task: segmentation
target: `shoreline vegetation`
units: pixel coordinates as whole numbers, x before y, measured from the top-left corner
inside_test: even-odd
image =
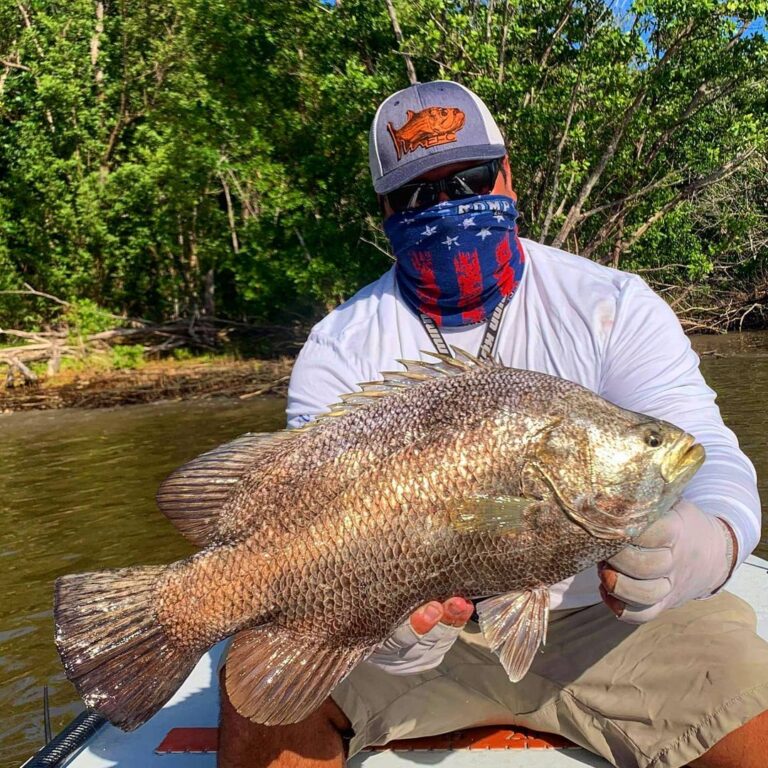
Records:
[[[267,395],[285,396],[294,357],[286,356],[271,360],[242,360],[222,355],[202,359],[151,361],[129,370],[109,370],[99,366],[85,367],[77,373],[70,371],[39,378],[34,382],[0,389],[0,414],[23,411],[68,408],[99,408],[175,400],[196,400],[224,397],[246,400]]]
[[[115,403],[169,396],[212,396],[213,392],[281,391],[283,371],[269,367],[296,354],[313,319],[346,299],[392,264],[368,170],[367,135],[380,101],[413,82],[446,79],[464,83],[485,101],[505,138],[520,206],[519,235],[640,276],[670,304],[688,334],[768,328],[768,37],[764,4],[721,0],[605,2],[435,0],[264,2],[201,3],[197,0],[56,3],[0,2],[0,409]]]
[[[0,328],[17,331],[0,339],[7,347],[37,340],[19,334],[71,333],[100,307],[115,315],[90,333],[130,332],[111,347],[117,365],[128,365],[137,345],[161,348],[144,356],[172,355],[160,339],[138,342],[135,323],[159,327],[217,318],[306,325],[374,279],[392,263],[368,169],[368,130],[379,103],[414,80],[458,80],[483,98],[504,135],[519,203],[519,235],[639,275],[668,301],[689,333],[765,327],[768,298],[768,39],[764,3],[719,0],[607,2],[434,0],[263,2],[204,3],[197,0],[56,3],[0,0]],[[236,353],[257,358],[266,354],[257,347]],[[212,351],[193,343],[194,353]]]
[[[286,326],[265,325],[205,317],[181,318],[161,323],[117,317],[86,301],[71,303],[38,292],[27,285],[25,292],[60,303],[60,322],[54,327],[28,331],[0,328],[0,413],[67,408],[98,408],[174,400],[194,400],[226,397],[244,400],[265,396],[285,397],[293,363],[309,330],[306,322]],[[723,334],[729,331],[765,330],[765,296],[733,296],[728,306],[696,307],[697,314],[680,313],[681,300],[677,302],[681,321],[688,334]],[[705,348],[701,355],[718,354]]]
[[[88,300],[69,302],[39,292],[27,285],[22,293],[59,304],[58,321],[52,326],[29,330],[0,328],[0,414],[16,411],[43,410],[72,407],[97,408],[165,400],[228,397],[246,399],[266,395],[285,396],[293,362],[308,331],[304,325],[275,326],[196,316],[157,323],[112,315]]]

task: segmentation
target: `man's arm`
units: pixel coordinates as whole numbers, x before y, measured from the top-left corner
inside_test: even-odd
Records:
[[[644,537],[611,561],[612,566],[600,572],[605,591],[628,606],[624,619],[644,622],[662,610],[695,597],[704,597],[723,586],[734,566],[744,560],[760,540],[760,507],[754,469],[739,447],[735,435],[725,426],[715,403],[715,394],[706,384],[698,368],[698,359],[671,309],[639,279],[633,278],[626,283],[618,302],[612,332],[606,346],[600,394],[620,406],[670,421],[694,435],[706,448],[707,460],[683,493],[689,505],[676,507],[672,514],[652,526]]]
[[[288,399],[286,411],[288,428],[294,428],[302,426],[330,408],[335,403],[340,401],[340,396],[345,393],[356,391],[359,383],[371,378],[364,363],[355,356],[343,350],[337,341],[318,332],[312,331],[297,358],[292,371],[288,392]]]

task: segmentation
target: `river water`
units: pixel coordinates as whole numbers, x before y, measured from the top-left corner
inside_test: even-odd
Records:
[[[53,644],[52,585],[57,576],[76,571],[169,562],[194,551],[155,509],[154,494],[161,480],[173,469],[203,451],[246,431],[271,431],[283,425],[283,402],[273,399],[244,402],[227,400],[165,403],[96,411],[62,411],[0,415],[0,706],[0,767],[16,766],[43,744],[42,687],[48,684],[54,733],[80,711],[81,705],[72,686],[65,678]],[[695,339],[706,378],[720,394],[720,405],[725,419],[756,466],[762,498],[768,498],[768,414],[768,333]],[[768,558],[768,527],[757,553]]]

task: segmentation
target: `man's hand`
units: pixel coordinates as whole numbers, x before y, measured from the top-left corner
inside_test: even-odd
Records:
[[[634,624],[646,623],[667,609],[681,605],[689,600],[709,596],[726,582],[736,562],[736,541],[729,525],[719,518],[705,513],[689,502],[680,499],[667,515],[655,522],[629,546],[608,561],[599,564],[598,569],[601,582],[600,590],[603,600],[619,619]]]
[[[443,603],[432,601],[419,608],[369,657],[368,661],[392,674],[409,674],[426,671],[439,665],[474,611],[472,603],[462,597],[452,597]]]

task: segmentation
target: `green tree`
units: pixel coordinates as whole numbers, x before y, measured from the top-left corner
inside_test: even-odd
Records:
[[[71,0],[0,0],[0,291],[23,290],[25,284],[69,301],[88,299],[112,312],[157,319],[196,313],[270,317],[308,315],[343,300],[389,264],[367,168],[367,130],[379,100],[408,83],[404,55],[409,53],[421,80],[442,77],[462,81],[486,99],[506,135],[521,205],[523,234],[616,266],[638,269],[661,288],[695,286],[714,301],[727,288],[754,292],[761,284],[765,260],[765,166],[767,131],[765,3],[709,0],[638,0],[620,14],[603,0],[435,0],[393,1],[404,37],[397,43],[385,0],[345,0],[341,3],[232,0]],[[41,298],[0,293],[0,325],[45,323],[56,317],[57,305]]]

